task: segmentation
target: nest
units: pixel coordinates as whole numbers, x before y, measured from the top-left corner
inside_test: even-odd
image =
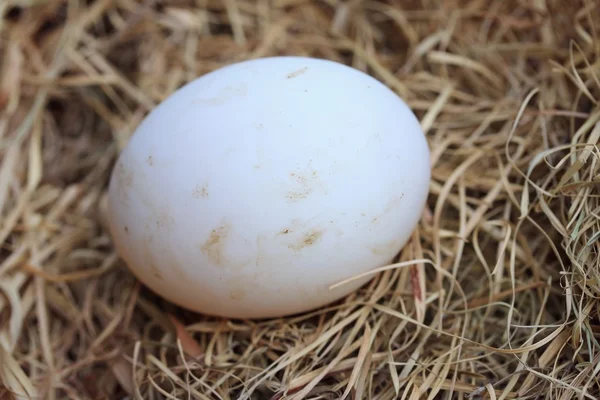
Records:
[[[0,10],[0,398],[89,399],[325,399],[518,398],[597,399],[600,395],[600,199],[600,3],[596,0],[499,1],[419,0],[406,1],[274,0],[2,0]],[[226,64],[271,55],[305,55],[339,61],[371,74],[401,95],[419,117],[430,144],[433,168],[428,206],[411,239],[396,260],[359,291],[327,308],[276,320],[247,321],[212,318],[181,309],[152,294],[136,280],[116,254],[106,228],[105,203],[107,183],[115,158],[145,115],[182,84]]]

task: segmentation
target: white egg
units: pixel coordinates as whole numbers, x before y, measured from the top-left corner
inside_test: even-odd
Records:
[[[134,274],[148,287],[165,298],[188,309],[211,315],[239,318],[258,318],[290,315],[324,306],[354,291],[371,278],[363,278],[330,290],[330,285],[390,262],[406,243],[419,220],[427,198],[430,175],[429,148],[418,121],[406,104],[386,86],[364,73],[336,62],[302,57],[274,57],[242,62],[213,71],[182,87],[150,113],[134,133],[115,166],[109,188],[109,223],[117,250]]]

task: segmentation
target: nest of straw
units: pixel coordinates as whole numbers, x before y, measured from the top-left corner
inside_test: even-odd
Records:
[[[600,395],[600,198],[600,3],[596,0],[493,1],[425,0],[398,1],[284,0],[2,0],[0,10],[0,398],[95,399],[323,399],[518,398],[597,399]],[[274,320],[245,321],[210,318],[175,307],[139,285],[116,254],[104,222],[106,185],[116,156],[145,115],[181,85],[220,66],[250,58],[282,54],[315,56],[343,62],[373,75],[401,95],[420,118],[431,147],[433,171],[428,207],[412,238],[393,265],[360,290],[332,306],[303,315]]]

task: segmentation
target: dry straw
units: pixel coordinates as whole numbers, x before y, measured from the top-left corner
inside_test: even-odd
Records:
[[[447,0],[372,1],[308,0],[1,0],[0,11],[0,398],[62,399],[391,399],[510,398],[595,399],[600,398],[600,147],[600,2],[596,0],[469,1]],[[207,318],[175,307],[149,293],[130,274],[114,252],[103,215],[106,184],[115,157],[145,114],[182,84],[217,67],[240,60],[276,54],[308,55],[341,61],[372,74],[404,97],[420,118],[432,150],[433,175],[429,205],[415,234],[394,265],[381,271],[363,289],[330,307],[300,316],[268,321],[236,321]]]

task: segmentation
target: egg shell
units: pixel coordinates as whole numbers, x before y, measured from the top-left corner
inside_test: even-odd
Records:
[[[330,285],[390,262],[406,243],[419,220],[427,197],[430,175],[429,148],[418,121],[406,104],[390,89],[371,76],[339,63],[306,57],[271,57],[235,63],[207,74],[183,86],[154,109],[137,128],[116,163],[109,186],[109,226],[117,250],[140,281],[165,298],[188,309],[211,315],[238,318],[262,318],[289,315],[322,307],[354,291],[371,278],[365,277],[330,290]]]

